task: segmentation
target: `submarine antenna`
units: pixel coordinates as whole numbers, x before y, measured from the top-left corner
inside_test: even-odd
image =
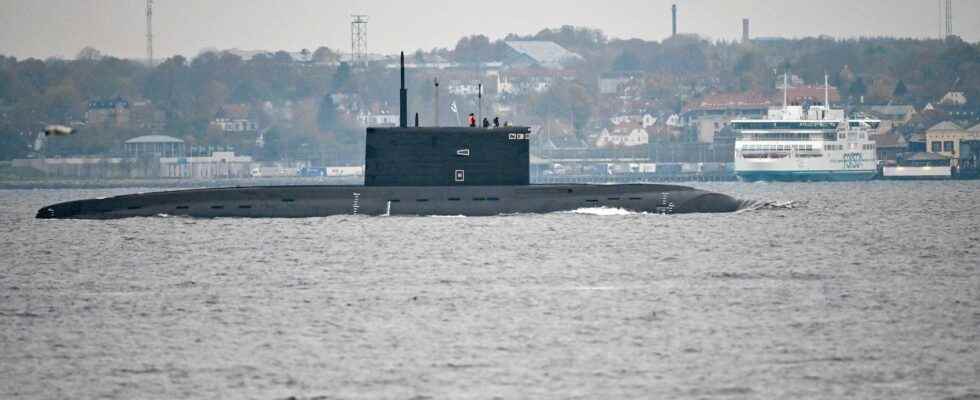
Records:
[[[435,114],[434,119],[434,126],[438,127],[439,125],[439,86],[438,77],[434,78],[435,94],[435,105],[434,110]]]
[[[407,92],[405,84],[405,69],[404,52],[401,52],[400,59],[400,76],[401,80],[400,93],[400,128],[407,128],[408,124],[407,119]]]

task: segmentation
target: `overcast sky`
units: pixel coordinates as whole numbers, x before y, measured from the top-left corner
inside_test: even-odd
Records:
[[[670,3],[679,4],[679,31],[717,39],[741,37],[741,18],[751,18],[752,35],[795,37],[826,35],[837,37],[879,36],[938,37],[940,26],[940,0],[834,0],[808,1],[784,0],[610,0],[604,1],[524,0],[155,0],[153,25],[156,58],[179,54],[194,56],[203,48],[285,50],[313,49],[322,45],[350,52],[350,14],[369,14],[368,40],[369,52],[388,53],[453,46],[462,35],[484,34],[497,39],[508,33],[532,34],[544,28],[568,24],[598,28],[611,37],[661,40],[670,34]],[[145,0],[0,0],[0,53],[20,58],[57,56],[73,58],[82,47],[89,45],[117,57],[145,58]],[[980,41],[980,0],[953,0],[954,32],[970,42]]]

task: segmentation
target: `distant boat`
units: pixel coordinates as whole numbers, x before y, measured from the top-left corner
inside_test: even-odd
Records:
[[[883,166],[882,178],[892,180],[936,180],[951,179],[953,175],[950,158],[940,154],[920,152],[905,155],[898,160],[897,165]]]

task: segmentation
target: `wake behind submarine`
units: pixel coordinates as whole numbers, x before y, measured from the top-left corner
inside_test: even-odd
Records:
[[[739,209],[739,202],[727,195],[682,186],[647,184],[591,185],[529,185],[529,128],[516,126],[488,129],[463,127],[411,127],[407,125],[407,92],[405,88],[404,53],[401,57],[400,123],[398,128],[366,128],[365,185],[256,186],[166,191],[64,202],[43,207],[36,214],[36,218],[79,219],[108,219],[164,215],[202,217],[300,218],[358,214],[371,215],[450,215],[483,216],[522,213],[546,213],[590,207],[620,208],[637,212],[663,213],[730,212]]]

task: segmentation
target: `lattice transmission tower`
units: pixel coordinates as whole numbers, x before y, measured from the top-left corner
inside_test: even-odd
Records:
[[[367,61],[368,42],[367,41],[367,31],[368,15],[351,15],[351,65],[366,65]]]

